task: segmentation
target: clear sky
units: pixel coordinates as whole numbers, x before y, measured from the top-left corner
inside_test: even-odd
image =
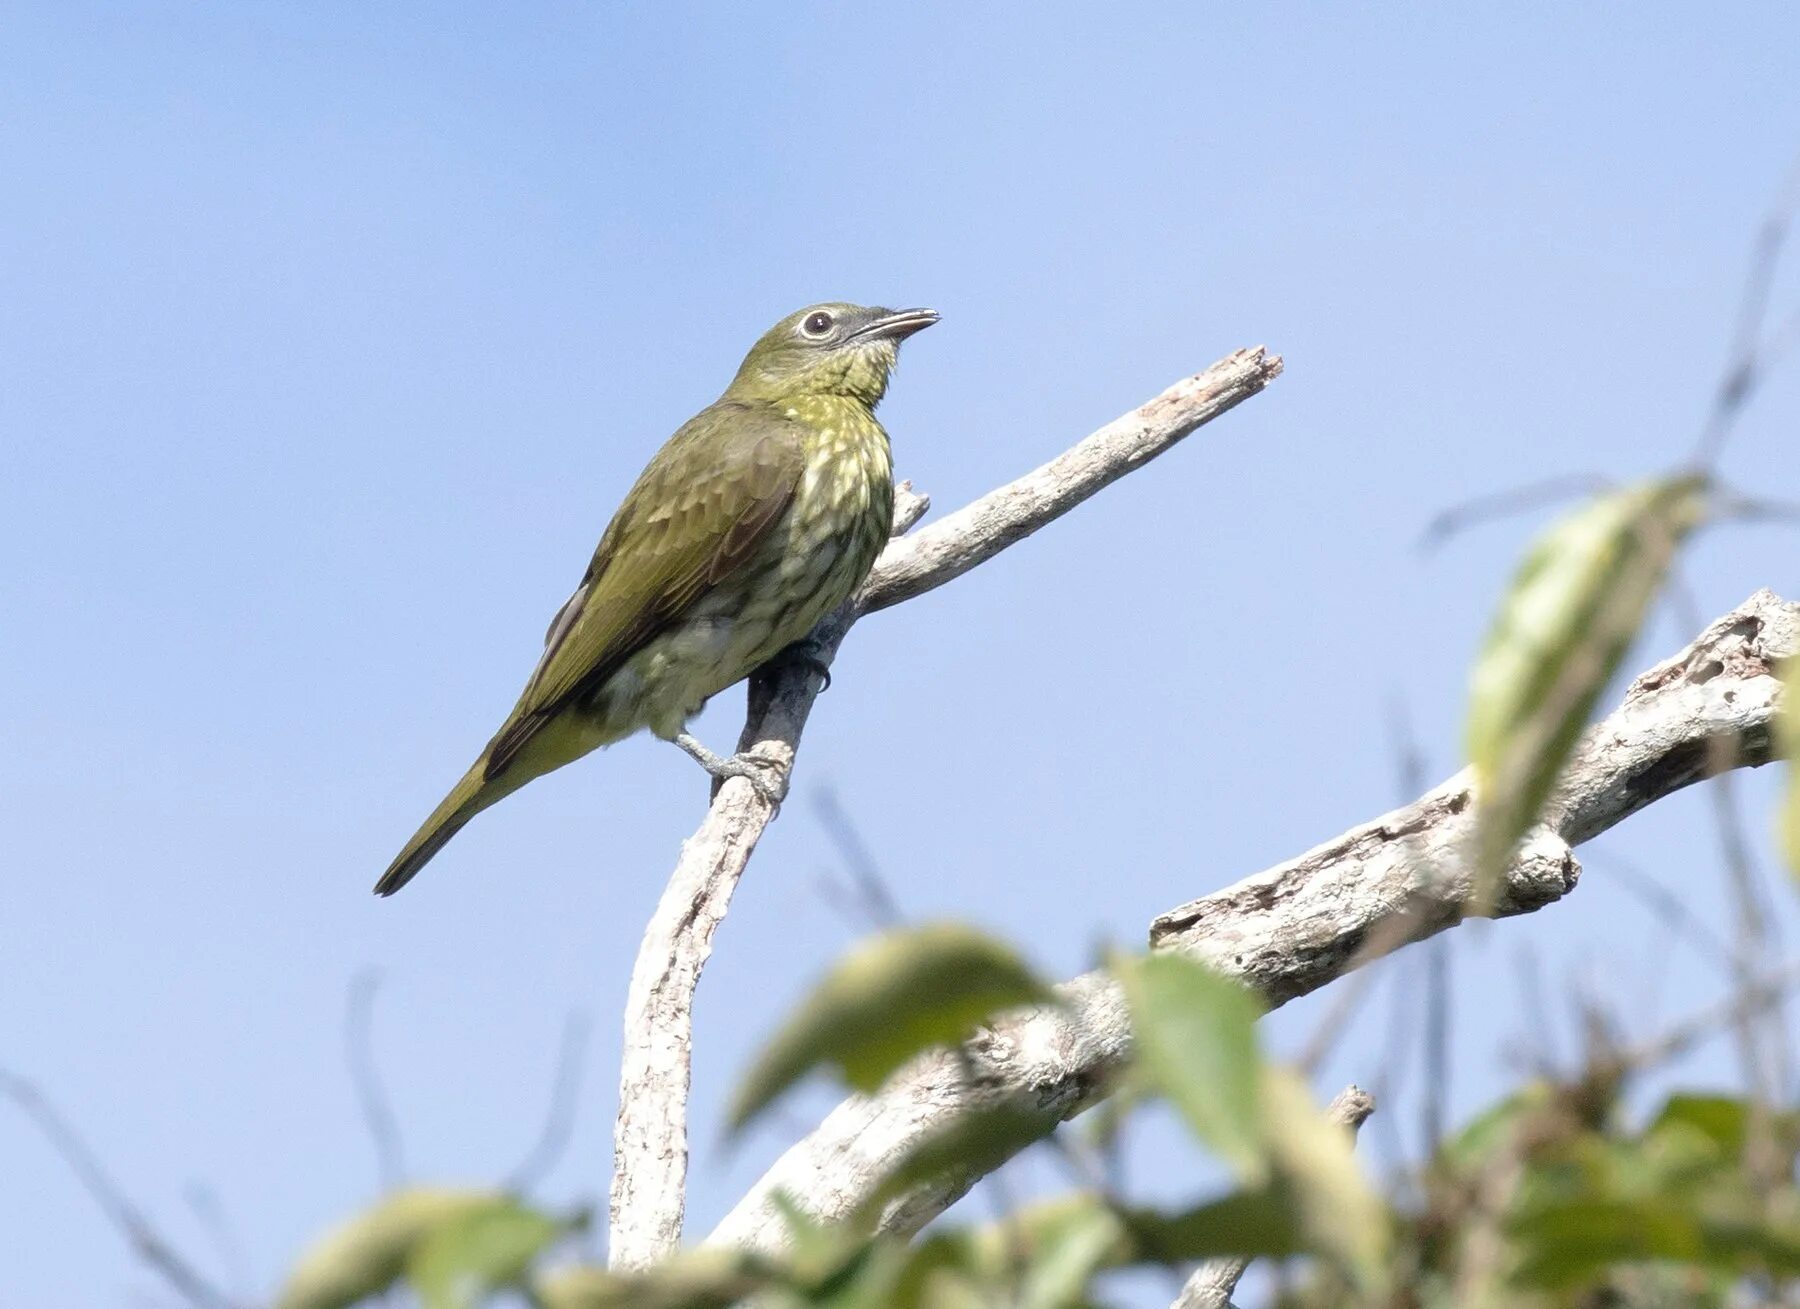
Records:
[[[1412,545],[1435,509],[1488,489],[1570,471],[1654,472],[1688,450],[1716,378],[1751,236],[1800,140],[1800,15],[1787,6],[1498,7],[1453,17],[1441,6],[432,4],[11,2],[0,23],[0,1062],[34,1077],[159,1223],[216,1267],[185,1190],[210,1186],[240,1236],[248,1290],[265,1294],[303,1241],[374,1194],[376,1173],[341,1060],[346,983],[366,964],[385,971],[375,1042],[418,1178],[490,1181],[516,1163],[537,1131],[565,1012],[595,1018],[577,1137],[542,1197],[605,1197],[620,1013],[635,940],[706,792],[695,766],[662,744],[635,740],[538,783],[473,824],[402,897],[377,903],[368,886],[503,716],[615,503],[659,441],[722,388],[752,338],[782,313],[819,298],[936,306],[944,322],[911,343],[885,410],[900,471],[951,509],[1235,347],[1264,342],[1288,360],[1273,389],[987,568],[856,629],[808,734],[793,798],[752,867],[700,994],[693,1225],[705,1230],[826,1095],[727,1158],[716,1145],[721,1099],[761,1032],[853,933],[817,885],[836,858],[814,812],[826,787],[853,816],[911,916],[966,916],[1023,941],[1048,973],[1079,971],[1102,940],[1137,943],[1154,913],[1319,842],[1398,799],[1387,705],[1405,700],[1434,778],[1457,766],[1465,671],[1499,587],[1542,514],[1488,527],[1424,561]],[[1608,873],[1604,848],[1629,856],[1715,924],[1725,920],[1703,796],[1687,794],[1607,837],[1568,903],[1455,941],[1457,1112],[1498,1089],[1521,1038],[1570,1053],[1569,996],[1596,992],[1645,1030],[1716,992],[1716,966],[1674,945]],[[162,1295],[36,1134],[0,1106],[0,1300],[23,1305],[145,1303]],[[1764,585],[1800,594],[1792,528],[1709,535],[1686,571],[1710,616]],[[1730,447],[1726,471],[1763,494],[1800,496],[1800,369],[1763,393]],[[1323,1077],[1378,1081],[1389,1014],[1415,1023],[1419,970],[1400,966]],[[729,745],[742,703],[729,693],[698,724],[704,740]],[[1309,1002],[1270,1025],[1291,1051],[1322,1009]],[[1146,1150],[1139,1175],[1176,1190],[1184,1167]],[[1681,1070],[1696,1083],[1733,1075],[1718,1049]],[[1663,614],[1636,664],[1686,639]],[[1763,854],[1770,777],[1746,788]],[[1554,1014],[1519,998],[1534,960]]]

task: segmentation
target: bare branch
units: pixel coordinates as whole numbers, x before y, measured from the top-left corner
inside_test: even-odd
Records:
[[[1172,1309],[1226,1309],[1231,1303],[1230,1298],[1249,1263],[1248,1259],[1233,1257],[1209,1260],[1196,1269],[1173,1304]],[[1339,1093],[1326,1108],[1325,1115],[1330,1120],[1348,1127],[1354,1135],[1374,1112],[1377,1103],[1367,1092],[1352,1084]]]
[[[0,1095],[11,1100],[30,1118],[136,1253],[190,1304],[205,1309],[229,1309],[231,1301],[194,1269],[149,1223],[104,1171],[94,1154],[30,1082],[0,1068]]]
[[[1763,590],[1707,628],[1688,648],[1634,680],[1618,708],[1586,734],[1538,828],[1526,839],[1491,903],[1496,917],[1527,913],[1555,902],[1574,887],[1580,870],[1569,847],[1592,839],[1646,806],[1705,777],[1719,738],[1735,739],[1734,766],[1758,766],[1772,758],[1772,727],[1781,694],[1776,662],[1800,651],[1800,609]],[[1323,986],[1358,961],[1360,946],[1397,914],[1420,913],[1420,935],[1434,934],[1468,917],[1471,885],[1464,856],[1475,822],[1472,781],[1466,770],[1405,807],[1354,829],[1302,856],[1160,916],[1150,928],[1153,947],[1190,951],[1252,985],[1275,1005]],[[769,1196],[779,1187],[824,1222],[841,1219],[855,1208],[900,1153],[973,1103],[1005,1098],[1059,1121],[1102,1097],[1131,1048],[1125,1006],[1115,984],[1096,972],[1065,985],[1067,1012],[1033,1011],[983,1034],[967,1051],[980,1073],[973,1088],[948,1055],[922,1059],[877,1096],[848,1098],[811,1135],[788,1151],[713,1232],[713,1242],[760,1248],[779,1248],[785,1227]],[[881,1217],[885,1230],[913,1232],[959,1197],[975,1179],[966,1176],[902,1198]]]
[[[873,612],[915,597],[956,578],[1058,518],[1111,483],[1169,449],[1193,431],[1264,389],[1282,372],[1283,361],[1259,346],[1240,350],[1202,372],[1174,384],[1152,400],[1104,426],[1052,461],[979,499],[888,550],[877,563],[863,594],[862,612]]]
[[[742,778],[718,786],[702,825],[686,843],[641,943],[628,994],[610,1209],[609,1258],[615,1269],[643,1268],[672,1250],[681,1238],[687,1159],[686,1110],[691,1078],[691,1017],[693,993],[734,890],[776,807]],[[1044,466],[972,503],[917,536],[890,543],[859,595],[821,623],[811,635],[817,666],[777,665],[752,677],[739,750],[766,760],[784,790],[820,683],[850,626],[863,614],[899,603],[942,585],[1029,535],[1268,385],[1281,372],[1282,361],[1259,347],[1237,352],[1096,431]],[[929,503],[906,487],[896,500],[896,539],[917,522]]]

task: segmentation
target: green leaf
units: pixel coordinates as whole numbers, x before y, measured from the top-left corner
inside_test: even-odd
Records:
[[[616,1274],[600,1268],[569,1267],[553,1270],[535,1281],[531,1292],[542,1309],[722,1309],[768,1288],[776,1280],[777,1270],[765,1261],[736,1250],[699,1249],[680,1254],[640,1274]]]
[[[415,1247],[434,1229],[494,1205],[504,1197],[490,1190],[419,1186],[391,1192],[367,1210],[328,1231],[298,1259],[276,1303],[279,1309],[339,1309],[384,1292],[399,1280]]]
[[[1472,1174],[1485,1167],[1496,1151],[1507,1148],[1528,1119],[1542,1114],[1554,1103],[1555,1089],[1548,1081],[1534,1080],[1479,1114],[1462,1129],[1439,1145],[1433,1168],[1453,1174]]]
[[[1692,1216],[1673,1204],[1647,1199],[1631,1201],[1584,1199],[1543,1206],[1511,1227],[1521,1257],[1513,1275],[1522,1284],[1549,1288],[1572,1287],[1603,1273],[1615,1264],[1648,1260],[1699,1261],[1706,1248]]]
[[[1310,1248],[1330,1256],[1365,1289],[1375,1284],[1386,1259],[1390,1230],[1388,1210],[1368,1185],[1353,1153],[1354,1136],[1348,1128],[1325,1118],[1301,1079],[1286,1069],[1270,1067],[1263,1078],[1262,1097],[1275,1174],[1289,1192]]]
[[[1715,1145],[1720,1156],[1733,1159],[1742,1154],[1748,1131],[1748,1108],[1742,1100],[1727,1097],[1686,1094],[1670,1095],[1663,1108],[1646,1131],[1646,1136],[1653,1138],[1679,1127],[1693,1130],[1701,1134]]]
[[[569,1222],[528,1207],[511,1196],[501,1196],[487,1206],[466,1212],[434,1227],[416,1245],[407,1259],[407,1275],[425,1309],[473,1309],[496,1289],[522,1284],[535,1258],[570,1229]]]
[[[728,1115],[732,1131],[739,1130],[795,1082],[820,1065],[835,1066],[850,1088],[873,1092],[897,1068],[928,1047],[954,1044],[1004,1011],[1024,1005],[1055,1003],[1055,996],[1010,949],[972,928],[941,922],[886,934],[863,946],[835,966],[766,1047],[744,1079]]]
[[[919,1186],[965,1176],[984,1176],[1053,1131],[1059,1120],[1032,1105],[1009,1100],[978,1106],[956,1114],[941,1127],[916,1141],[893,1165],[876,1189],[862,1202],[853,1221],[858,1227],[873,1222],[889,1201]]]
[[[1171,1212],[1142,1207],[1116,1207],[1092,1192],[1079,1192],[1022,1207],[1003,1220],[988,1224],[971,1234],[960,1267],[979,1271],[990,1283],[1018,1270],[1028,1277],[1042,1268],[1047,1291],[1072,1286],[1073,1266],[1058,1264],[1062,1248],[1073,1243],[1082,1247],[1072,1262],[1093,1272],[1136,1265],[1177,1265],[1221,1256],[1286,1257],[1315,1251],[1303,1230],[1304,1216],[1291,1186],[1277,1184],[1258,1190],[1237,1192],[1187,1210]]]
[[[1140,1261],[1195,1261],[1223,1256],[1286,1258],[1309,1251],[1299,1211],[1286,1187],[1275,1186],[1237,1192],[1181,1213],[1169,1215],[1137,1210],[1130,1225]]]
[[[978,1271],[974,1237],[966,1228],[947,1228],[925,1236],[913,1247],[893,1286],[889,1302],[883,1309],[986,1309],[992,1298],[985,1293],[982,1276]]]
[[[1602,692],[1635,637],[1680,542],[1704,518],[1706,483],[1701,477],[1686,476],[1639,485],[1602,496],[1553,526],[1530,549],[1502,602],[1473,673],[1467,731],[1468,750],[1477,780],[1476,874],[1484,897],[1537,817]]]
[[[1115,965],[1129,1007],[1137,1049],[1136,1067],[1151,1087],[1170,1099],[1197,1137],[1221,1157],[1244,1183],[1258,1185],[1269,1177],[1268,1148],[1260,1100],[1263,1066],[1254,1026],[1263,1008],[1245,988],[1186,956],[1175,952],[1159,952]]]
[[[1800,657],[1784,660],[1781,672],[1783,690],[1781,711],[1777,725],[1777,744],[1787,762],[1787,783],[1780,824],[1781,844],[1791,872],[1800,878]]]
[[[1073,1309],[1083,1303],[1093,1278],[1113,1258],[1120,1238],[1121,1224],[1117,1216],[1101,1206],[1070,1208],[1055,1229],[1043,1233],[1035,1253],[1022,1270],[1018,1292],[1011,1302],[1021,1309]]]

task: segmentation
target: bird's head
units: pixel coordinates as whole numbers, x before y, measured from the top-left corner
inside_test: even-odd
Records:
[[[856,399],[872,408],[882,399],[902,340],[939,320],[936,312],[929,309],[895,310],[833,302],[813,305],[787,316],[762,336],[750,350],[726,396],[781,404],[810,396],[833,395]]]

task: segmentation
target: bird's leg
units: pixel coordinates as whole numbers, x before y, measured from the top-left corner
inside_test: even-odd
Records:
[[[726,757],[713,752],[690,734],[684,731],[670,738],[680,749],[696,761],[715,781],[714,794],[725,779],[741,777],[748,781],[761,797],[773,807],[779,807],[785,795],[787,781],[775,764],[765,759],[744,753]]]
[[[777,667],[784,664],[796,666],[815,674],[821,679],[819,694],[823,694],[832,685],[832,676],[829,665],[824,658],[821,644],[809,636],[791,644],[776,654],[769,662],[769,667]]]

